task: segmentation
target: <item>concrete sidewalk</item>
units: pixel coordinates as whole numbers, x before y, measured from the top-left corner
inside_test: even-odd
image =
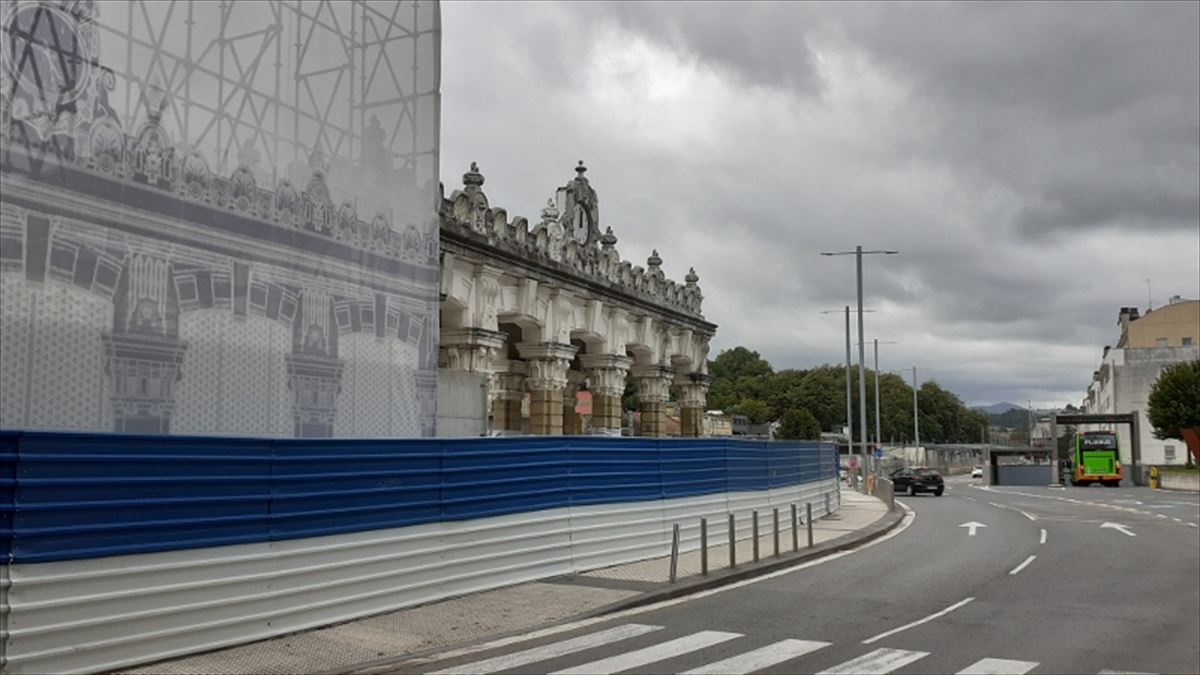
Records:
[[[610,612],[748,578],[880,536],[902,520],[902,509],[890,513],[881,501],[842,488],[840,512],[835,516],[813,521],[813,548],[807,548],[807,533],[802,527],[799,537],[800,552],[793,554],[789,514],[781,513],[780,556],[775,558],[770,512],[760,523],[759,563],[753,563],[753,539],[737,541],[737,569],[728,568],[728,546],[709,546],[709,575],[700,576],[700,551],[680,554],[676,582],[669,583],[669,556],[479,593],[253,643],[166,661],[122,671],[129,674],[254,673],[278,674],[386,670],[386,663],[424,652],[540,628],[561,621]]]

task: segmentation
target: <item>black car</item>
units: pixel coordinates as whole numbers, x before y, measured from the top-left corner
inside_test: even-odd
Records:
[[[933,492],[935,496],[941,496],[944,491],[944,481],[942,476],[935,470],[923,467],[899,469],[891,473],[890,477],[894,484],[894,493],[906,492],[912,496],[920,492]]]

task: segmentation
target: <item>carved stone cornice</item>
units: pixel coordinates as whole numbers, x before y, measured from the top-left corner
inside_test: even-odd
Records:
[[[491,374],[494,369],[493,361],[503,348],[507,336],[502,332],[469,327],[463,328],[443,329],[441,333],[440,346],[442,366],[450,369],[476,373]]]
[[[524,266],[545,271],[549,279],[571,279],[584,286],[593,295],[625,297],[636,301],[630,304],[651,307],[661,312],[686,318],[702,332],[712,334],[716,327],[704,321],[701,308],[703,298],[694,269],[690,269],[683,284],[667,279],[661,269],[662,259],[655,251],[648,259],[645,267],[621,259],[615,247],[617,238],[608,227],[602,235],[596,194],[579,168],[577,178],[558,190],[555,197],[542,212],[542,221],[532,226],[525,217],[516,217],[510,222],[504,209],[490,207],[482,190],[482,176],[473,165],[463,190],[457,190],[444,200],[440,211],[443,246],[450,243],[477,250],[489,259],[503,260],[510,257]]]

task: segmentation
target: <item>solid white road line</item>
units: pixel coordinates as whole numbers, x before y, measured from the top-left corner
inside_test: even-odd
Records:
[[[693,634],[648,647],[620,654],[552,673],[551,675],[605,675],[641,667],[653,663],[682,655],[730,640],[742,637],[743,634],[717,631],[701,631]]]
[[[989,658],[984,658],[965,669],[958,671],[957,675],[1023,675],[1039,665],[1039,662]]]
[[[429,675],[485,674],[518,668],[534,663],[605,645],[660,630],[662,626],[635,624],[623,624],[602,631],[546,645],[435,671]]]
[[[884,675],[927,656],[928,652],[902,650],[898,649],[881,648],[860,657],[817,673],[817,675]]]
[[[1043,528],[1040,532],[1040,537],[1039,544],[1045,544],[1047,540],[1047,531]]]
[[[1008,573],[1011,575],[1015,575],[1017,574],[1036,559],[1037,555],[1030,555],[1027,559],[1015,568]]]
[[[786,639],[770,645],[686,671],[680,675],[741,675],[758,671],[820,649],[832,643],[826,642],[791,639]]]
[[[923,618],[877,635],[862,641],[862,644],[871,644],[879,640],[889,636],[936,619],[949,613],[973,601],[975,597],[969,597],[940,611]]]

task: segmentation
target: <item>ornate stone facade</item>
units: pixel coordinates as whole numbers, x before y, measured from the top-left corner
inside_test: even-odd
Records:
[[[524,433],[520,401],[530,395],[529,434],[621,434],[623,396],[630,376],[637,385],[641,421],[637,433],[650,436],[665,436],[665,405],[674,390],[684,409],[683,435],[701,435],[708,346],[717,329],[701,315],[702,295],[694,268],[681,283],[665,278],[657,250],[649,256],[644,267],[620,258],[616,235],[600,221],[598,196],[580,161],[574,178],[557,190],[533,225],[524,217],[509,218],[507,210],[492,206],[482,188],[486,180],[474,162],[463,176],[463,187],[443,198],[441,212],[441,367],[483,373],[489,381],[493,433]],[[593,414],[587,427],[574,414],[574,400],[581,389],[591,393]],[[467,361],[460,355],[468,352],[477,356]]]

